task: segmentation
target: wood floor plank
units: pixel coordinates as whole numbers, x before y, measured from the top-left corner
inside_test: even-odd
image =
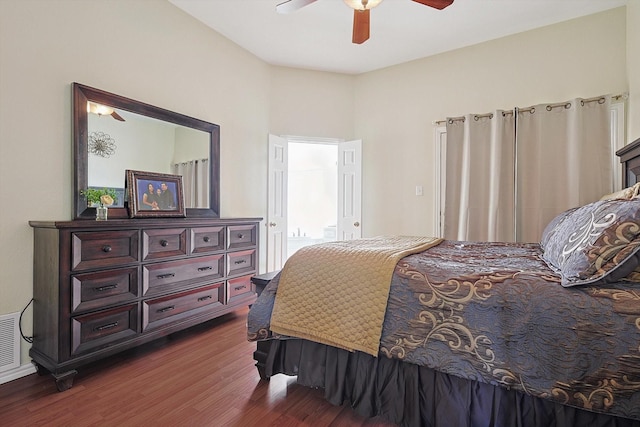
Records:
[[[309,388],[297,385],[295,377],[276,375],[269,381],[260,381],[252,356],[256,344],[246,341],[246,318],[248,309],[241,310],[81,368],[74,381],[74,387],[64,392],[58,392],[52,377],[34,374],[0,385],[0,424],[14,427],[31,426],[65,426],[78,427],[109,426],[186,426],[203,427],[210,426],[265,427],[276,426],[351,427],[356,426],[387,427],[393,425],[377,419],[369,419],[359,416],[349,406],[334,407],[323,398],[323,390]]]

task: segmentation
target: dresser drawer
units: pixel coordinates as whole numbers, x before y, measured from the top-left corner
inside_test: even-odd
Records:
[[[227,253],[227,275],[232,276],[255,272],[256,268],[256,252],[255,248],[250,250],[233,252]]]
[[[224,276],[224,254],[212,255],[181,260],[143,265],[143,295],[148,296],[157,295],[163,293],[176,291],[192,282],[214,281]]]
[[[72,243],[71,254],[72,252],[72,263],[71,268],[76,271],[103,267],[118,266],[125,264],[133,263],[139,261],[139,239],[137,230],[123,230],[120,231],[82,232],[72,233],[71,237]]]
[[[142,231],[143,251],[142,260],[151,260],[183,255],[187,255],[187,229],[183,228],[176,228],[172,229],[146,229]]]
[[[94,350],[126,339],[138,333],[138,322],[139,320],[137,303],[124,306],[96,313],[78,316],[71,319],[71,327],[72,333],[71,342],[72,346],[71,351],[72,355],[79,354],[90,350]]]
[[[191,228],[191,252],[196,254],[201,253],[212,253],[221,251],[225,249],[225,235],[226,227],[222,226],[218,227],[213,227]]]
[[[257,224],[251,224],[249,225],[242,225],[228,226],[228,249],[238,249],[256,246],[257,242]]]
[[[78,274],[71,277],[71,297],[72,303],[71,307],[72,313],[77,313],[83,311],[93,310],[112,305],[129,302],[137,298],[139,294],[138,283],[138,267],[129,267],[120,269]]]
[[[227,304],[235,302],[237,300],[243,299],[249,296],[255,295],[255,291],[252,284],[251,279],[254,275],[248,275],[246,276],[238,277],[227,281]]]
[[[143,331],[175,321],[179,318],[185,318],[213,308],[223,304],[223,283],[221,282],[192,290],[160,298],[149,300],[143,302]]]

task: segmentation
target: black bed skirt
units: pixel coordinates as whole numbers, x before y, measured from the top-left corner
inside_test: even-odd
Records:
[[[351,352],[300,339],[260,341],[256,355],[259,364],[264,363],[264,375],[268,377],[280,373],[297,377],[297,383],[309,387],[323,388],[325,398],[334,405],[348,404],[359,414],[366,417],[379,416],[401,426],[438,427],[442,426],[467,427],[491,426],[518,427],[530,426],[559,427],[640,427],[640,421],[611,416],[571,407],[504,388],[474,381],[467,380],[415,365],[384,357],[376,358],[360,352]],[[262,351],[264,361],[258,360]]]

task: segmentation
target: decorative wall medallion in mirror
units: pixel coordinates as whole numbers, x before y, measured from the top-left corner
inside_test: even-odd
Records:
[[[185,209],[187,217],[220,217],[220,131],[218,125],[187,116],[77,83],[73,83],[74,197],[74,219],[95,219],[95,207],[88,206],[86,197],[81,193],[89,187],[123,188],[125,184],[125,170],[139,170],[183,176]],[[109,208],[109,219],[123,219],[129,216],[126,207]]]

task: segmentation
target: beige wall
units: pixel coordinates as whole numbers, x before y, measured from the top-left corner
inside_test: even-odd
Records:
[[[271,82],[271,95],[269,112],[270,118],[270,132],[277,135],[283,135],[350,139],[354,137],[353,119],[354,97],[354,76],[334,73],[326,73],[282,67],[273,67]]]
[[[75,81],[220,124],[222,143],[222,216],[264,216],[266,212],[266,137],[267,133],[364,140],[364,234],[433,234],[433,121],[451,115],[586,96],[627,91],[625,53],[635,55],[633,73],[639,76],[638,55],[625,49],[625,10],[621,9],[358,76],[352,76],[269,66],[165,1],[141,0],[0,0],[0,201],[0,272],[0,315],[21,310],[31,298],[33,250],[29,219],[70,220],[72,215],[72,171],[70,83]],[[31,316],[29,310],[23,321],[26,334],[31,332]],[[425,196],[414,197],[415,184],[424,185]],[[23,343],[23,363],[28,363],[27,346]],[[632,83],[638,92],[640,82]]]
[[[363,231],[364,235],[387,234],[435,234],[433,201],[435,193],[434,178],[435,151],[433,122],[451,116],[528,106],[539,103],[625,92],[627,88],[625,34],[625,7],[500,39],[358,76],[356,81],[355,134],[363,140],[364,188]],[[415,185],[424,185],[424,196],[415,196]]]

